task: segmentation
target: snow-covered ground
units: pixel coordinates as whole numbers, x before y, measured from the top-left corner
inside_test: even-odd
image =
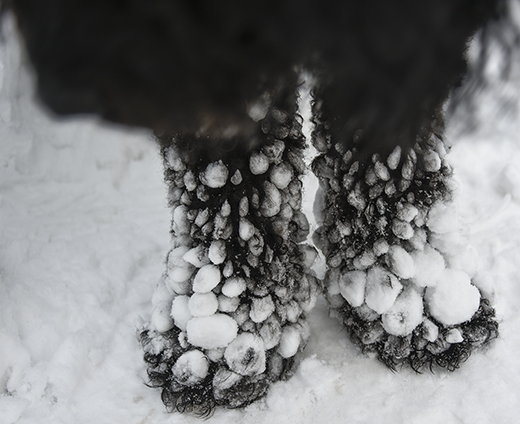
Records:
[[[198,418],[165,413],[159,392],[145,386],[146,374],[135,332],[149,318],[153,289],[163,271],[164,259],[169,247],[169,213],[166,204],[160,157],[149,133],[104,127],[89,119],[54,122],[34,103],[31,77],[12,31],[12,22],[8,21],[3,29],[6,36],[0,47],[0,424],[31,423],[196,423]],[[217,410],[209,423],[386,423],[515,423],[520,415],[520,119],[518,106],[520,79],[516,73],[516,79],[480,96],[478,116],[482,123],[478,131],[461,135],[453,123],[449,132],[453,142],[452,161],[457,172],[459,207],[471,230],[471,239],[480,254],[480,268],[495,279],[495,303],[501,324],[501,337],[487,350],[473,355],[459,371],[417,374],[408,370],[394,374],[376,360],[360,355],[337,322],[329,317],[325,303],[321,298],[311,316],[312,336],[297,372],[289,381],[275,384],[266,398],[241,411]],[[315,183],[309,177],[305,212],[311,216],[312,193]]]

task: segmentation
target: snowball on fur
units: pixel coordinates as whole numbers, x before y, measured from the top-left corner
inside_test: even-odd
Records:
[[[172,373],[176,381],[184,385],[191,386],[199,383],[207,376],[209,368],[208,358],[199,350],[191,350],[180,356],[172,368]]]
[[[475,286],[471,284],[469,276],[465,272],[446,269],[435,287],[428,287],[425,294],[425,299],[429,310],[432,316],[444,325],[455,325],[470,320],[479,307],[480,303],[480,295],[479,291]]]
[[[218,267],[214,265],[206,265],[199,269],[199,270],[195,276],[193,282],[193,291],[199,293],[204,293],[209,292],[218,285],[221,280],[221,275],[220,271]]]
[[[158,332],[162,333],[167,331],[174,327],[174,323],[170,315],[170,302],[161,302],[154,307],[152,312],[151,321],[152,325]]]
[[[282,330],[282,334],[280,342],[278,349],[278,353],[284,358],[288,358],[293,356],[297,353],[300,346],[301,338],[299,329],[295,326],[287,326]]]
[[[257,175],[264,174],[269,168],[269,161],[266,155],[260,152],[253,152],[250,158],[249,166],[250,170],[253,175]]]
[[[275,306],[273,301],[270,295],[260,298],[253,298],[250,311],[250,317],[253,322],[258,323],[265,321],[275,310]]]
[[[188,304],[190,313],[194,317],[204,316],[208,316],[212,315],[217,311],[219,303],[216,296],[212,291],[207,293],[194,293],[190,298]]]
[[[191,319],[187,324],[186,329],[189,343],[193,345],[206,349],[213,349],[227,346],[237,336],[238,330],[237,322],[227,315],[218,313],[207,317],[196,317]]]
[[[224,262],[227,256],[226,250],[226,246],[225,241],[221,240],[216,240],[211,243],[208,252],[208,257],[213,264],[218,265]]]
[[[364,302],[367,273],[363,271],[352,271],[341,274],[338,282],[339,286],[339,291],[344,298],[352,307],[360,307]]]
[[[265,181],[264,186],[265,197],[262,202],[261,207],[261,213],[266,217],[272,217],[276,215],[280,212],[281,206],[281,202],[282,198],[280,193],[276,186],[269,181]]]
[[[221,159],[220,161],[211,163],[206,167],[205,171],[200,174],[200,180],[207,186],[211,188],[218,188],[222,187],[226,184],[228,177],[229,173],[227,168]]]
[[[227,364],[231,370],[241,375],[246,376],[258,375],[265,371],[266,367],[266,360],[265,349],[261,338],[248,332],[241,334],[232,341],[226,349],[224,355]]]
[[[222,287],[222,293],[228,297],[232,298],[234,297],[238,297],[247,287],[245,279],[241,277],[233,277],[226,280]]]
[[[427,244],[422,251],[418,250],[412,252],[411,256],[413,259],[415,266],[415,274],[412,280],[418,287],[436,286],[438,280],[442,275],[445,268],[445,262],[443,256],[436,250]]]
[[[385,330],[390,334],[398,336],[405,336],[411,333],[423,320],[423,305],[422,296],[413,288],[409,288],[402,291],[390,309],[385,312],[382,316],[382,323]]]
[[[170,314],[173,319],[176,326],[183,331],[185,331],[187,323],[192,317],[189,307],[189,303],[190,297],[185,295],[177,296],[173,301],[171,305],[171,310]]]
[[[383,268],[376,265],[367,272],[367,283],[366,287],[365,300],[368,307],[380,314],[386,312],[393,304],[403,287],[395,275]]]
[[[390,268],[394,274],[403,279],[409,279],[413,277],[415,273],[415,269],[414,262],[411,255],[403,248],[399,245],[395,245],[390,247],[386,257]]]

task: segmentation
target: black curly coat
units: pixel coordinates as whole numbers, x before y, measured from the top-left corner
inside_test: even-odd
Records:
[[[58,114],[94,113],[114,122],[151,128],[158,132],[194,134],[215,139],[239,134],[247,137],[256,127],[247,111],[267,93],[273,98],[286,86],[296,83],[293,70],[306,70],[318,81],[314,98],[326,104],[331,136],[347,141],[356,130],[363,130],[366,148],[372,152],[397,145],[412,146],[421,128],[445,100],[451,88],[461,80],[466,70],[465,53],[469,39],[486,23],[499,17],[505,0],[374,0],[354,1],[322,0],[146,0],[7,0],[7,6],[14,10],[32,62],[37,72],[39,96],[48,107]]]

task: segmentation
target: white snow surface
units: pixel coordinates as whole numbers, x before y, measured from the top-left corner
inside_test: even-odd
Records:
[[[170,211],[166,208],[166,191],[162,181],[162,163],[149,133],[102,126],[89,118],[54,122],[33,102],[33,83],[12,31],[11,20],[2,29],[7,34],[0,47],[0,424],[199,423],[196,417],[165,413],[159,391],[147,387],[141,349],[136,339],[137,329],[150,319],[152,294],[162,273],[169,246]],[[512,74],[512,81],[493,86],[494,91],[480,93],[477,121],[482,123],[476,132],[461,134],[452,122],[448,136],[454,143],[450,160],[457,171],[459,212],[470,228],[470,239],[480,255],[479,270],[495,280],[495,303],[501,324],[501,336],[488,350],[473,355],[459,371],[417,374],[409,370],[394,373],[353,346],[337,321],[328,317],[326,303],[320,298],[310,317],[311,337],[295,375],[290,380],[274,384],[266,398],[242,410],[218,410],[206,423],[276,424],[346,423],[351,424],[516,423],[520,412],[520,187],[520,119],[518,111],[506,113],[511,104],[518,105],[520,80],[518,70]],[[305,210],[313,228],[312,199],[317,183],[310,175],[306,180]],[[323,276],[323,260],[315,269]]]

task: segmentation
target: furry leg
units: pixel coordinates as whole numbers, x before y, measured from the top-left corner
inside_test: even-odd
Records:
[[[295,90],[288,90],[282,101],[274,102],[260,120],[256,138],[246,143],[242,140],[213,143],[188,136],[162,137],[166,181],[169,186],[169,200],[173,211],[172,230],[172,247],[167,260],[167,269],[154,294],[151,324],[140,334],[151,386],[162,388],[162,398],[168,410],[209,415],[217,405],[232,408],[243,407],[265,395],[271,383],[288,377],[294,369],[296,354],[302,350],[309,336],[306,314],[313,306],[320,291],[319,283],[310,268],[317,255],[315,248],[302,244],[310,229],[301,209],[301,175],[304,170],[303,153],[304,143],[297,108]]]
[[[417,144],[407,152],[397,146],[390,154],[367,153],[364,149],[363,133],[358,130],[349,146],[331,140],[327,132],[327,121],[321,113],[320,103],[316,101],[314,110],[317,121],[313,142],[321,154],[313,162],[313,170],[320,180],[321,194],[317,197],[316,208],[322,223],[314,235],[315,243],[325,256],[329,267],[325,279],[325,291],[332,313],[345,325],[353,342],[365,352],[373,353],[392,370],[406,363],[418,372],[435,364],[453,371],[469,357],[472,351],[498,336],[498,327],[486,288],[476,271],[476,251],[469,245],[457,213],[451,188],[452,171],[446,159],[446,148],[442,138],[442,118],[433,119],[429,128],[417,136]]]

